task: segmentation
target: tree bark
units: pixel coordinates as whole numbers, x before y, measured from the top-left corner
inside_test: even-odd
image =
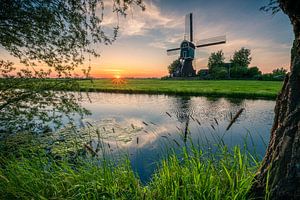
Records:
[[[290,72],[286,77],[281,91],[276,100],[275,113],[275,118],[271,132],[270,141],[264,158],[261,166],[255,178],[255,181],[250,192],[257,199],[262,199],[267,195],[270,199],[275,200],[283,199],[287,200],[300,199],[300,2],[295,0],[278,0],[280,8],[287,14],[293,26],[295,38],[291,52],[291,65]]]

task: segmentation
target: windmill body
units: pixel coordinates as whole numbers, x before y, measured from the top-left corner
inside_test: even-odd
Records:
[[[185,40],[181,43],[180,50],[180,58],[182,61],[182,67],[181,67],[179,75],[181,76],[188,77],[195,76],[196,74],[196,72],[193,67],[193,62],[195,55],[195,46],[193,43],[186,40]]]
[[[167,52],[168,55],[174,55],[179,54],[179,58],[181,62],[181,66],[171,75],[174,77],[192,77],[196,75],[196,70],[194,70],[193,63],[195,56],[195,50],[198,48],[215,45],[226,43],[226,36],[221,36],[207,39],[203,40],[199,40],[196,44],[193,41],[194,36],[193,35],[193,14],[191,13],[186,16],[185,27],[185,35],[184,39],[181,43],[179,48],[168,49]]]

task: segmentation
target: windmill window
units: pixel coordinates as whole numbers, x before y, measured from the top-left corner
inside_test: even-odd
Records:
[[[183,47],[187,47],[188,46],[187,43],[185,43],[181,46]]]

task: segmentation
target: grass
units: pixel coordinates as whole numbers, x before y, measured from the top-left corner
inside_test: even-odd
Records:
[[[282,86],[282,82],[270,81],[235,80],[213,80],[209,81],[197,80],[170,80],[148,79],[128,79],[123,82],[116,82],[109,79],[97,79],[92,81],[84,80],[79,81],[81,90],[88,91],[109,92],[132,93],[159,94],[188,95],[218,97],[241,98],[246,98],[255,99],[259,98],[266,99],[275,99]]]
[[[56,158],[44,153],[39,147],[35,145],[31,148],[22,149],[12,152],[7,152],[2,149],[0,156],[0,199],[152,199],[228,199],[249,199],[248,192],[251,186],[258,164],[254,158],[245,151],[236,146],[233,150],[229,150],[225,147],[220,148],[215,154],[205,154],[200,150],[193,148],[189,152],[183,146],[180,154],[172,154],[161,162],[157,172],[153,176],[152,180],[144,186],[131,167],[127,157],[117,162],[108,161],[103,158],[97,158],[81,156],[74,159],[67,157]],[[34,140],[29,138],[30,142]]]

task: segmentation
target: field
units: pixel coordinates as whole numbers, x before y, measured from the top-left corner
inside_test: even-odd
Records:
[[[214,80],[209,81],[197,80],[171,80],[149,79],[131,79],[121,80],[117,79],[113,80],[109,79],[98,79],[91,81],[89,80],[79,81],[81,90],[93,91],[110,92],[133,93],[160,94],[185,95],[205,96],[220,97],[247,98],[252,98],[275,99],[282,85],[282,82],[268,81],[233,80],[224,80],[220,81]]]

